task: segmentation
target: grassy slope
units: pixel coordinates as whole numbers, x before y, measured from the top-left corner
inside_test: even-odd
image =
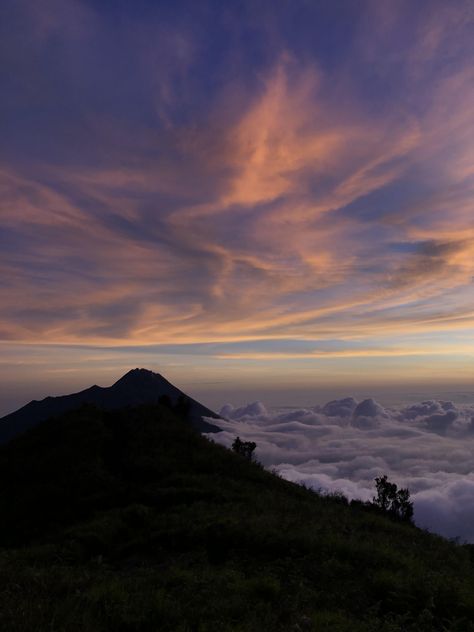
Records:
[[[7,631],[119,632],[177,630],[193,632],[258,631],[375,631],[380,632],[446,630],[468,632],[474,627],[474,574],[468,550],[410,526],[394,522],[359,507],[351,507],[286,482],[201,437],[169,411],[155,406],[111,414],[88,408],[45,423],[0,450],[0,629]]]

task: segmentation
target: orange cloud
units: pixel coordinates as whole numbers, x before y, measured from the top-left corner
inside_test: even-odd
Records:
[[[413,331],[453,331],[474,324],[470,304],[474,272],[473,161],[472,71],[468,63],[451,74],[443,71],[421,111],[396,102],[379,114],[368,110],[347,74],[342,73],[336,89],[321,66],[283,52],[270,70],[260,72],[259,87],[250,94],[238,87],[241,112],[225,115],[226,96],[216,99],[217,107],[201,125],[171,122],[152,133],[144,126],[129,134],[111,124],[106,133],[131,150],[122,155],[115,147],[100,166],[40,166],[33,178],[12,167],[1,171],[1,224],[13,234],[19,249],[3,254],[0,270],[9,281],[3,289],[0,330],[6,340],[87,343],[108,345],[174,342],[236,341],[305,336],[324,337],[392,335]],[[430,19],[402,62],[417,65],[408,87],[446,46],[446,30],[436,18]],[[401,18],[398,10],[388,11],[386,3],[379,18],[389,34]],[[363,53],[368,59],[385,45],[381,39]],[[412,172],[417,172],[420,188],[413,194]],[[187,46],[182,63],[191,63]],[[452,24],[462,24],[461,18],[452,17]]]

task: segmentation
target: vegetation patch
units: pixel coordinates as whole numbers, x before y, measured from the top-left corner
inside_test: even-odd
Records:
[[[106,413],[90,407],[47,421],[0,449],[0,628],[9,632],[118,632],[139,631],[226,632],[298,631],[383,632],[474,632],[474,577],[471,547],[459,545],[414,527],[408,514],[390,510],[392,505],[351,503],[337,495],[320,494],[280,479],[252,459],[252,451],[228,450],[199,435],[170,408],[162,405]],[[381,492],[396,500],[400,491],[382,477]]]

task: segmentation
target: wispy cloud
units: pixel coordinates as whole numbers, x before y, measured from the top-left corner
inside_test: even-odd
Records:
[[[304,352],[310,357],[445,354],[444,332],[473,331],[474,226],[474,153],[472,7],[468,2],[423,12],[411,3],[362,2],[352,26],[343,36],[329,9],[315,7],[305,16],[332,28],[339,50],[318,48],[302,22],[293,34],[286,28],[291,6],[276,12],[247,8],[240,23],[227,9],[212,14],[225,36],[209,40],[210,12],[190,7],[190,14],[148,8],[145,16],[130,8],[111,21],[110,9],[94,3],[48,1],[39,14],[35,2],[5,3],[2,74],[8,95],[2,107],[6,136],[0,152],[1,280],[0,332],[5,341],[89,344],[104,346],[233,342],[285,339],[331,340],[358,336],[362,348]],[[275,348],[231,353],[233,358],[299,357],[297,352]],[[433,334],[430,351],[400,338],[414,332]],[[457,343],[451,353],[463,352]]]

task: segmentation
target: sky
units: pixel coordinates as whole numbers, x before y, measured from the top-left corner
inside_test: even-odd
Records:
[[[323,395],[429,392],[474,391],[474,0],[306,0],[248,1],[2,0],[0,12],[0,415],[34,398],[68,392],[97,383],[106,387],[136,365],[156,370],[212,407],[264,393],[266,402],[305,404]]]

